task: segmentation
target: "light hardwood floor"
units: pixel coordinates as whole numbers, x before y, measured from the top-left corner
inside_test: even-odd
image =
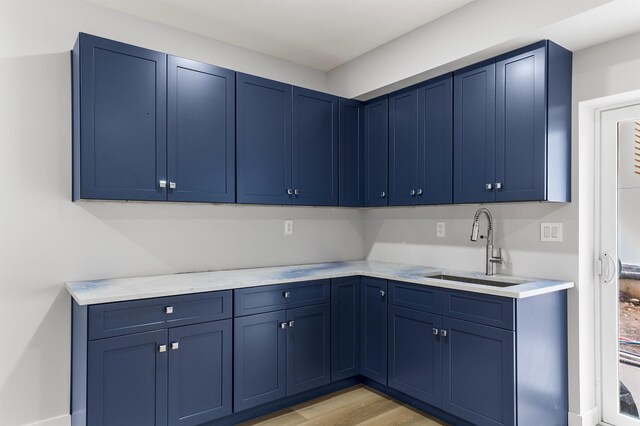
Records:
[[[357,385],[268,415],[241,424],[241,426],[299,426],[303,425],[328,426],[338,425],[347,426],[363,425],[370,426],[412,425],[429,426],[440,426],[446,424],[413,409],[387,396],[361,385]]]

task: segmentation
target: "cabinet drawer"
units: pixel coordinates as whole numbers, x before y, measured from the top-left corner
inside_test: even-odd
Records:
[[[213,292],[158,298],[102,304],[89,306],[89,339],[91,340],[140,332],[172,326],[185,325],[227,318],[231,318],[232,298],[232,290]]]
[[[329,279],[296,283],[258,287],[235,290],[235,316],[241,316],[309,305],[325,303],[329,303],[330,288]]]
[[[422,285],[406,283],[395,281],[389,281],[388,284],[389,297],[388,302],[389,304],[408,308],[431,313],[441,313],[441,293],[434,288]]]
[[[515,303],[514,299],[475,293],[464,292],[448,291],[443,294],[442,315],[510,330],[515,330]]]

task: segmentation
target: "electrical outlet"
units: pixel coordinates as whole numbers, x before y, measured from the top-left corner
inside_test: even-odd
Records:
[[[563,223],[541,223],[540,240],[544,242],[563,242]]]
[[[285,220],[284,223],[284,235],[292,235],[293,233],[293,221],[291,220]]]
[[[446,233],[446,227],[445,222],[437,222],[436,229],[436,235],[438,238],[442,238],[445,237]]]

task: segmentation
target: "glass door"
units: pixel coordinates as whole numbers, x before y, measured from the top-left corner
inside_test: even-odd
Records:
[[[608,424],[624,426],[640,426],[639,410],[640,406],[640,105],[601,112],[600,179],[599,193],[600,207],[600,286],[602,393],[602,421]]]

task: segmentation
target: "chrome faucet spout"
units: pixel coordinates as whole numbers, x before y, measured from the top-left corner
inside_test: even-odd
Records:
[[[474,216],[474,220],[472,226],[472,231],[470,240],[474,242],[478,241],[479,231],[479,217],[484,214],[487,218],[488,224],[487,230],[486,261],[486,275],[495,275],[495,263],[502,263],[501,249],[498,249],[498,255],[494,256],[493,235],[493,231],[494,225],[493,218],[489,210],[483,207],[477,210]]]

